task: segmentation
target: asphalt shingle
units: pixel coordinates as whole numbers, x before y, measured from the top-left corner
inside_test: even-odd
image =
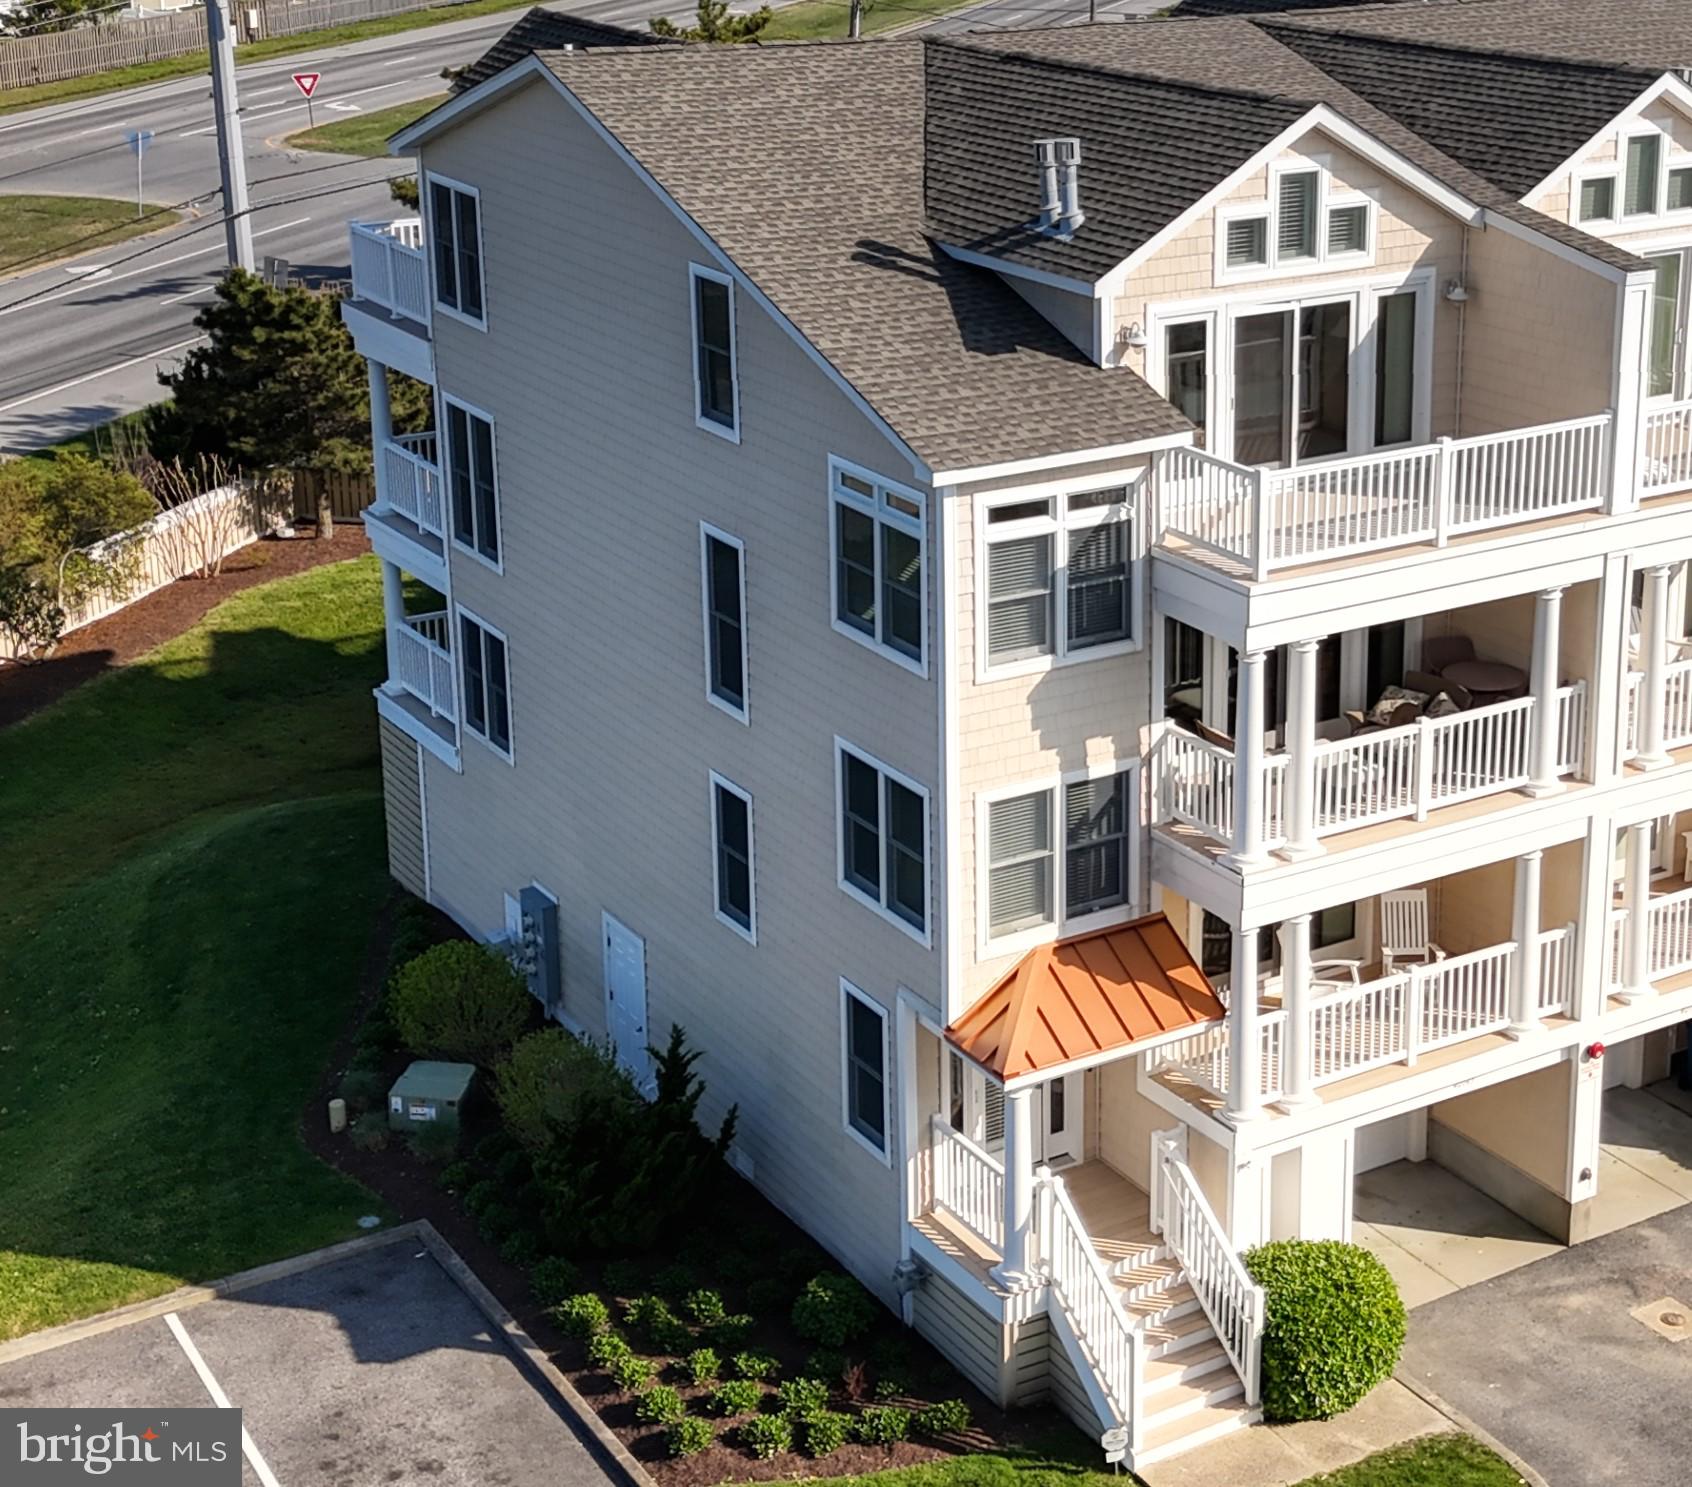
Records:
[[[537,7],[530,10],[494,43],[487,52],[466,66],[454,80],[449,91],[456,95],[482,82],[540,50],[587,49],[646,46],[669,43],[669,38]]]

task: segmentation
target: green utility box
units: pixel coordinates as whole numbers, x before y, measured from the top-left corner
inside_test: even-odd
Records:
[[[391,1130],[405,1131],[432,1124],[456,1133],[459,1129],[461,1109],[475,1074],[475,1065],[434,1061],[416,1061],[411,1064],[393,1085],[388,1095],[388,1123]]]

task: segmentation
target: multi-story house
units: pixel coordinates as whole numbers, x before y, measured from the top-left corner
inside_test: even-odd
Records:
[[[371,369],[380,499],[366,521],[385,576],[391,677],[377,693],[394,874],[480,937],[523,939],[551,1016],[614,1047],[638,1079],[655,1033],[679,1021],[705,1051],[711,1101],[741,1106],[735,1165],[997,1400],[1051,1400],[1142,1464],[1255,1418],[1261,1302],[1239,1255],[1267,1237],[1348,1237],[1357,1175],[1392,1159],[1434,1160],[1568,1243],[1593,1228],[1605,1084],[1661,1077],[1692,1002],[1692,640],[1692,391],[1685,334],[1692,263],[1692,25],[1643,3],[1620,56],[1615,6],[1587,26],[1559,0],[1489,0],[1250,20],[1156,22],[840,46],[509,51],[393,144],[420,159],[422,218],[353,228],[349,325]],[[391,370],[433,384],[436,432],[392,438],[385,408]]]

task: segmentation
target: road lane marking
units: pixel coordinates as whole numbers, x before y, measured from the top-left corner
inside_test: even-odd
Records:
[[[281,113],[299,110],[305,106],[301,101],[296,99],[259,109],[243,108],[242,115],[243,123],[271,117]],[[439,74],[423,74],[416,78],[396,79],[340,95],[340,99],[352,98],[393,87],[421,81]],[[218,126],[214,123],[205,127],[178,134],[176,138],[183,139],[213,133]],[[337,107],[333,101],[329,107]]]
[[[126,369],[141,362],[149,361],[196,344],[208,338],[202,335],[125,360],[52,387],[38,391],[4,404],[0,404],[0,413],[4,413],[51,395],[66,391],[109,374]]]
[[[206,1363],[175,1312],[166,1314],[164,1319],[217,1407],[221,1409],[233,1408],[232,1404]],[[242,1451],[248,1462],[264,1487],[279,1487],[279,1483],[257,1448],[244,1424],[241,1428]]]
[[[216,286],[212,284],[207,284],[182,294],[167,298],[161,301],[161,305],[174,305],[210,291]]]

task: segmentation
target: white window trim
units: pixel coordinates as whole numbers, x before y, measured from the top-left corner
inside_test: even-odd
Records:
[[[1616,221],[1624,227],[1656,222],[1666,215],[1667,189],[1667,172],[1673,143],[1666,134],[1655,126],[1640,122],[1624,127],[1618,132]],[[1626,208],[1626,187],[1629,149],[1633,140],[1653,137],[1658,143],[1658,162],[1654,210],[1646,213],[1629,213]]]
[[[750,692],[746,557],[744,541],[702,519],[700,526],[701,606],[704,648],[705,694],[709,703],[737,721],[749,725]],[[738,569],[740,617],[740,653],[742,688],[742,704],[738,707],[712,691],[712,628],[710,554],[710,542],[712,538],[735,549],[739,552]]]
[[[1213,275],[1217,286],[1303,277],[1333,268],[1372,267],[1377,256],[1379,204],[1372,192],[1335,184],[1329,159],[1324,155],[1281,159],[1268,168],[1266,199],[1220,205],[1214,212]],[[1318,175],[1315,228],[1315,256],[1282,261],[1279,254],[1278,227],[1280,180],[1287,175],[1306,174],[1315,171]],[[1227,227],[1230,222],[1259,217],[1266,221],[1265,243],[1266,263],[1231,267],[1227,260]],[[1364,250],[1333,255],[1328,248],[1329,213],[1333,207],[1367,206]]]
[[[488,331],[489,303],[486,266],[484,210],[479,188],[434,171],[424,171],[425,186],[420,193],[420,213],[425,229],[425,263],[429,276],[429,302],[432,310],[484,333]],[[431,188],[435,183],[475,198],[477,205],[477,251],[481,285],[482,316],[478,319],[440,301],[437,292],[432,193]],[[457,237],[457,221],[453,223],[455,245]]]
[[[906,774],[884,763],[865,750],[836,735],[834,739],[835,775],[835,814],[837,882],[842,891],[926,948],[931,947],[934,915],[934,863],[930,794],[927,788]],[[920,929],[849,881],[846,872],[846,835],[844,829],[845,773],[844,758],[848,753],[875,770],[885,779],[890,779],[917,794],[922,801],[925,887],[923,924]],[[885,790],[880,795],[882,851],[880,857],[883,891],[887,891],[888,881],[885,844],[887,831]]]
[[[757,945],[757,906],[754,804],[751,794],[715,770],[709,770],[712,873],[712,902],[714,918],[753,945]],[[721,842],[721,826],[718,795],[719,788],[745,802],[747,810],[747,846],[749,889],[749,925],[743,926],[722,910],[719,866]]]
[[[884,1166],[892,1167],[891,1093],[892,1089],[892,1054],[890,1032],[891,1019],[887,1010],[853,983],[841,976],[839,983],[841,994],[840,1012],[841,1024],[841,1108],[843,1129],[850,1138]],[[851,1050],[848,999],[856,1000],[874,1012],[880,1020],[882,1033],[883,1145],[879,1148],[854,1126],[851,1117]]]
[[[978,962],[1024,952],[1037,946],[1127,922],[1143,913],[1141,868],[1143,809],[1141,798],[1141,760],[1098,762],[1056,775],[1040,776],[976,794],[976,949]],[[990,925],[990,807],[997,802],[1042,792],[1051,794],[1054,854],[1053,895],[1054,917],[1050,922],[994,937]],[[1073,916],[1067,913],[1067,843],[1065,839],[1064,792],[1069,785],[1125,774],[1128,801],[1127,900],[1124,904]]]
[[[503,575],[506,550],[499,473],[499,438],[497,424],[492,414],[456,396],[441,391],[442,415],[437,420],[438,453],[443,456],[440,468],[441,489],[445,504],[444,515],[447,539],[455,550],[471,558],[492,572]],[[449,407],[456,407],[468,416],[482,420],[489,428],[493,475],[497,560],[491,559],[473,545],[464,543],[457,535],[453,506],[451,430],[444,410]]]
[[[514,765],[515,727],[515,705],[512,675],[510,641],[504,631],[488,622],[466,606],[455,602],[453,639],[454,671],[459,693],[460,729],[509,765]],[[511,748],[503,749],[469,723],[461,622],[466,617],[485,633],[493,635],[505,648],[505,687]]]
[[[697,427],[734,444],[740,444],[741,414],[736,288],[732,276],[698,263],[690,263],[688,288],[691,332],[690,347],[694,396],[694,422]],[[698,283],[702,279],[727,287],[728,301],[731,384],[733,400],[733,425],[727,427],[706,416],[703,411],[704,388],[700,376],[700,336]]]
[[[931,592],[930,549],[927,533],[929,505],[924,493],[887,478],[867,468],[833,455],[829,456],[828,513],[830,577],[828,588],[830,625],[835,632],[877,653],[924,680],[928,678],[930,643],[929,601]],[[881,607],[881,552],[880,525],[885,522],[917,538],[922,579],[919,600],[921,633],[920,658],[912,658],[876,636],[868,635],[839,619],[839,526],[836,507],[843,504],[871,517],[878,524],[875,543],[877,613]],[[919,515],[914,518],[887,508],[880,496],[872,505],[857,493],[843,488],[840,478],[845,473],[917,505]]]
[[[1571,175],[1568,215],[1571,225],[1584,229],[1607,226],[1613,228],[1618,224],[1624,186],[1621,169],[1607,163],[1577,170]],[[1582,192],[1587,183],[1607,179],[1611,184],[1611,214],[1587,219],[1580,216]]]
[[[995,491],[978,499],[975,506],[975,670],[977,683],[1037,674],[1052,669],[1139,652],[1145,645],[1144,569],[1146,556],[1145,469],[1144,465],[1083,477],[1074,476],[1034,485]],[[988,580],[988,549],[993,538],[989,515],[993,508],[1040,500],[1051,501],[1054,515],[1006,524],[997,530],[999,540],[1050,532],[1053,538],[1053,649],[1050,654],[1001,662],[990,660],[988,640],[989,589]],[[1068,495],[1116,487],[1127,489],[1126,510],[1130,533],[1128,556],[1129,601],[1133,631],[1132,637],[1070,651],[1068,643],[1068,553],[1065,538],[1072,531],[1119,519],[1122,509],[1115,505],[1072,514],[1067,511]]]
[[[1610,137],[1614,142],[1615,159],[1577,164],[1570,169],[1567,217],[1571,225],[1581,229],[1606,228],[1618,232],[1638,232],[1654,226],[1670,227],[1692,223],[1692,207],[1673,209],[1669,208],[1668,182],[1671,171],[1692,168],[1692,151],[1683,150],[1665,130],[1638,117],[1618,127]],[[1656,212],[1627,214],[1625,200],[1628,146],[1632,139],[1656,136],[1660,141]],[[1608,177],[1614,182],[1612,216],[1582,220],[1579,215],[1581,188],[1589,181]]]

